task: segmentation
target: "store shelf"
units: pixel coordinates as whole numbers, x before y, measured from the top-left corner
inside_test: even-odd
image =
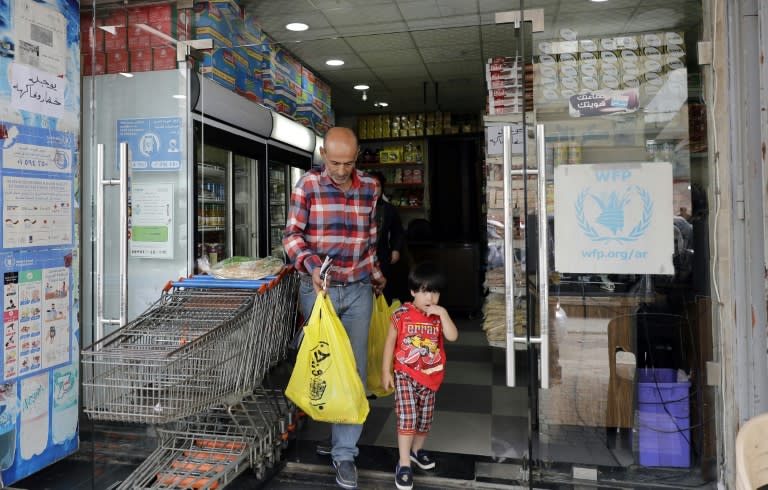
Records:
[[[425,185],[422,183],[387,183],[383,185],[386,187],[397,188],[421,188]]]
[[[226,204],[226,200],[206,198],[202,196],[198,196],[198,202],[200,202],[210,204]]]
[[[424,168],[424,164],[415,162],[403,162],[401,163],[372,163],[358,164],[357,167],[363,170],[367,169],[371,169],[404,168]]]
[[[214,177],[218,176],[223,178],[226,174],[226,170],[224,166],[204,163],[198,163],[198,172],[203,173],[207,177]]]
[[[222,226],[198,226],[197,231],[204,232],[206,231],[217,232],[225,231],[226,228]]]

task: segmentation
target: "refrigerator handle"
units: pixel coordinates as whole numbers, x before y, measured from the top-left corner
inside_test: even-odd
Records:
[[[120,143],[120,179],[104,179],[104,144],[97,144],[96,181],[96,225],[95,229],[96,255],[95,259],[96,302],[94,342],[103,338],[105,325],[123,325],[127,318],[127,212],[127,174],[127,143]],[[104,190],[106,186],[116,186],[120,186],[120,290],[120,318],[116,320],[104,318],[104,201]]]

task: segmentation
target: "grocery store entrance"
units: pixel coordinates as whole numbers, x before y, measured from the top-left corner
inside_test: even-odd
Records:
[[[458,298],[446,296],[447,308],[460,319],[460,341],[447,347],[447,378],[437,397],[436,418],[425,448],[438,454],[438,475],[461,479],[516,482],[599,481],[642,481],[645,486],[699,487],[714,479],[714,428],[709,391],[700,374],[710,350],[707,220],[705,115],[699,99],[701,83],[693,49],[703,22],[701,7],[693,3],[621,9],[612,4],[532,1],[507,14],[478,11],[474,21],[452,27],[410,18],[403,2],[381,2],[398,8],[407,28],[382,29],[368,24],[341,39],[351,51],[339,56],[355,67],[319,68],[320,73],[339,86],[337,124],[357,128],[363,151],[359,168],[386,172],[385,194],[398,206],[408,231],[412,258],[438,260],[454,275]],[[360,467],[392,472],[397,457],[393,400],[375,399],[361,441]],[[455,156],[434,149],[459,138],[476,138],[480,151],[464,158],[478,174],[455,172],[452,180],[443,170]],[[329,463],[314,454],[315,442],[327,436],[327,427],[309,422],[297,443],[292,463]],[[483,228],[478,264],[472,265],[472,254],[445,254],[445,248],[472,245],[473,238],[462,232],[466,212],[470,229]],[[322,62],[337,41],[309,38],[297,50],[297,56]],[[427,69],[417,77],[388,62],[388,48],[397,49],[400,57]],[[482,106],[447,110],[453,100],[472,101],[479,93],[485,100],[484,116],[474,116]],[[464,64],[464,75],[443,80],[440,62]],[[480,311],[464,308],[475,291],[473,273],[479,271]],[[454,188],[452,207],[442,207],[437,195]],[[396,69],[402,74],[397,83],[388,74]],[[368,85],[368,90],[349,90],[357,83]]]

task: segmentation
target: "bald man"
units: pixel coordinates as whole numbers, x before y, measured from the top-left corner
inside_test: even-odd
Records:
[[[386,283],[376,258],[377,227],[375,213],[378,193],[375,180],[355,168],[359,148],[355,133],[348,128],[334,127],[327,132],[320,153],[324,163],[323,168],[310,170],[301,177],[292,193],[289,213],[283,240],[285,250],[301,275],[300,294],[300,307],[305,318],[309,318],[318,293],[323,290],[324,282],[320,274],[321,266],[326,258],[332,259],[324,292],[328,294],[350,340],[361,380],[365,386],[366,373],[368,332],[372,309],[372,291],[380,294]],[[318,445],[318,453],[332,455],[338,486],[348,489],[357,488],[357,471],[354,460],[358,453],[357,444],[363,425],[333,424],[330,447],[323,444]]]

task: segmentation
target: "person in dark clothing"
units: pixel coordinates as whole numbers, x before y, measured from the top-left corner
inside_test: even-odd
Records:
[[[378,261],[382,272],[388,283],[383,290],[387,302],[391,303],[393,297],[397,297],[395,281],[391,281],[393,266],[400,261],[405,241],[405,234],[398,211],[387,199],[383,192],[383,185],[387,182],[382,172],[374,171],[368,174],[377,181],[377,191],[381,197],[377,202],[376,211],[377,228],[378,232],[377,253]]]

